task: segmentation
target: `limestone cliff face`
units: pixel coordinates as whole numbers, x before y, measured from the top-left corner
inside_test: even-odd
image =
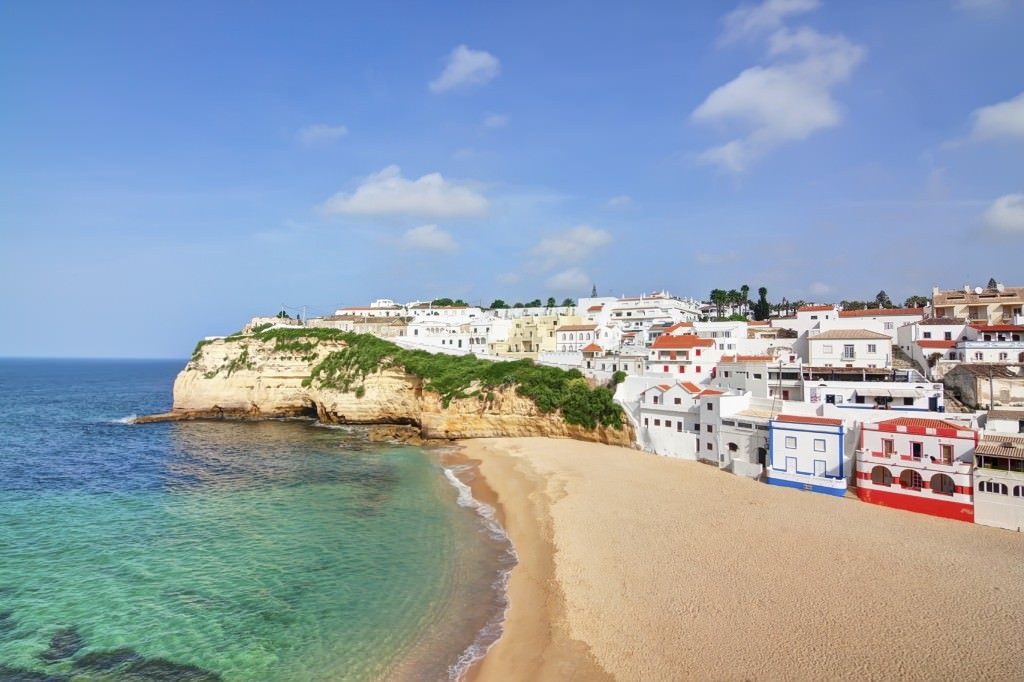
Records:
[[[381,424],[405,424],[418,427],[423,438],[455,438],[531,436],[565,437],[628,446],[633,442],[629,426],[619,429],[599,427],[593,430],[565,423],[560,414],[541,414],[532,400],[516,395],[514,388],[493,391],[493,400],[485,401],[476,397],[452,400],[446,408],[438,394],[424,389],[423,380],[398,369],[383,369],[366,377],[359,392],[303,384],[313,368],[327,353],[345,348],[341,341],[320,340],[311,351],[275,351],[274,341],[264,342],[251,337],[206,342],[178,375],[174,384],[174,405],[171,413],[138,420],[145,421],[209,418],[257,419],[316,415],[323,423]]]

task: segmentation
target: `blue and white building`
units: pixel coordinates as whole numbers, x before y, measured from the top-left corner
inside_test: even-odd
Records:
[[[801,489],[838,496],[845,495],[847,488],[847,478],[851,473],[852,459],[847,455],[846,430],[842,419],[784,414],[769,420],[769,460],[767,470],[767,479],[769,484]]]

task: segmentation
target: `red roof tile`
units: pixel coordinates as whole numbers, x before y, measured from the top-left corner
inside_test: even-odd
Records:
[[[691,382],[680,382],[679,384],[683,389],[692,394],[697,394],[701,392],[701,388],[695,384]]]
[[[592,343],[581,349],[581,352],[599,352],[603,349],[599,345]]]
[[[899,426],[925,428],[940,428],[970,431],[969,427],[964,426],[940,419],[912,417],[901,417],[882,421],[876,423],[880,426]]]
[[[694,335],[682,335],[678,336],[663,334],[654,341],[652,348],[657,349],[687,349],[701,347],[714,347],[714,340],[701,338]]]
[[[814,416],[788,415],[778,415],[774,420],[783,422],[796,423],[831,425],[837,426],[843,424],[842,420],[838,419],[818,417]]]
[[[954,340],[943,340],[921,339],[916,342],[921,348],[950,348],[955,346],[957,342]]]
[[[998,324],[993,325],[985,324],[971,324],[970,326],[978,331],[993,332],[1017,332],[1024,331],[1024,325]]]
[[[698,396],[713,395],[722,395],[726,392],[720,390],[714,389],[705,389],[699,393]]]
[[[590,306],[587,310],[589,311],[587,312],[598,312],[602,310],[603,308],[603,304],[599,305]]]
[[[694,326],[692,322],[684,321],[686,322],[679,322],[672,325],[665,330],[665,333],[670,333],[678,329],[685,328],[689,328]]]
[[[829,311],[834,310],[834,305],[806,305],[798,308],[798,312],[816,312]]]
[[[723,356],[721,362],[731,363],[734,362],[750,362],[771,361],[772,357],[768,355],[736,355],[734,356]]]
[[[873,309],[849,310],[840,311],[839,318],[859,317],[888,316],[899,316],[924,315],[925,308],[877,308]]]

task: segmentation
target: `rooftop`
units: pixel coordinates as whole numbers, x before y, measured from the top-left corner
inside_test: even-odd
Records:
[[[798,308],[796,312],[820,312],[836,310],[834,305],[806,305]]]
[[[1024,376],[1019,375],[1013,371],[1006,365],[987,363],[960,363],[953,367],[947,374],[962,373],[967,373],[977,377],[989,378],[988,377],[1007,379],[1014,378],[1024,380]]]
[[[843,421],[839,419],[828,418],[812,416],[792,415],[779,415],[773,419],[777,421],[792,423],[814,424],[838,426],[842,425]]]
[[[1004,457],[1012,459],[1024,459],[1024,437],[998,434],[984,434],[981,440],[975,450],[976,454],[982,455]]]
[[[969,326],[979,331],[988,332],[1019,332],[1024,331],[1024,325],[1002,324],[987,324],[973,323]]]
[[[933,305],[937,307],[960,305],[978,305],[1012,303],[1024,301],[1024,287],[1002,287],[1002,291],[995,289],[972,289],[968,286],[963,289],[959,289],[933,292]]]
[[[598,326],[594,324],[584,324],[582,325],[567,325],[556,328],[555,332],[565,332],[588,331],[594,331]]]
[[[1007,420],[1024,420],[1024,408],[1020,409],[1006,409],[990,410],[988,413],[988,419]]]
[[[954,429],[964,431],[972,430],[969,427],[953,423],[945,420],[934,418],[901,417],[878,422],[878,425],[882,425],[895,427],[902,426],[906,427]]]
[[[942,317],[938,317],[934,318],[930,318],[921,320],[916,324],[923,325],[937,325],[960,326],[965,323],[961,320],[957,320],[952,318]]]
[[[863,329],[832,329],[807,338],[811,341],[816,340],[841,340],[882,339],[891,340],[891,337],[885,334]]]
[[[600,352],[604,349],[600,346],[596,344],[592,343],[581,349],[581,352],[589,353],[590,352]]]
[[[768,362],[772,360],[771,355],[730,355],[721,357],[721,362],[727,363],[752,362]]]
[[[860,310],[844,310],[839,312],[839,318],[864,317],[887,316],[911,316],[918,315],[923,316],[925,312],[925,308],[869,308]]]
[[[921,348],[951,348],[956,346],[956,340],[945,340],[921,339],[916,342]]]
[[[688,349],[700,347],[713,347],[715,343],[713,339],[706,339],[691,335],[674,336],[672,335],[661,335],[653,342],[652,349]]]

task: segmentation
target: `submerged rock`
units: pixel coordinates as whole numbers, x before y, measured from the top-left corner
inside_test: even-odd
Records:
[[[134,682],[219,682],[223,679],[219,674],[196,666],[178,663],[158,658],[134,661],[117,679]]]
[[[0,638],[4,638],[17,629],[18,621],[13,618],[13,613],[10,611],[0,612]]]
[[[7,682],[65,682],[71,678],[65,675],[58,675],[42,672],[10,667],[0,664],[0,680]]]
[[[113,671],[127,664],[141,660],[142,656],[133,649],[127,647],[114,650],[91,652],[84,655],[74,661],[73,668],[76,672],[108,672]]]
[[[59,629],[51,638],[49,648],[40,654],[39,658],[47,662],[55,662],[71,658],[84,646],[84,642],[76,628],[72,627]]]

